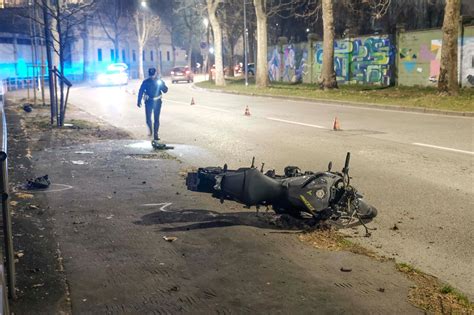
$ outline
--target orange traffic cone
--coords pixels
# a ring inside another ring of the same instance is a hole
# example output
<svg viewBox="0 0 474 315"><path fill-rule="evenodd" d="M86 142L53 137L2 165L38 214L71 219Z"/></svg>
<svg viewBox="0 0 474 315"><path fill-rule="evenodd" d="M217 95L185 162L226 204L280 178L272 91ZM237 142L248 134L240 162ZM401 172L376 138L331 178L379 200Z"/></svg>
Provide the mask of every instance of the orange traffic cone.
<svg viewBox="0 0 474 315"><path fill-rule="evenodd" d="M244 113L245 116L251 116L249 109L249 108L247 105Z"/></svg>
<svg viewBox="0 0 474 315"><path fill-rule="evenodd" d="M339 121L336 115L333 125L333 130L335 131L339 131L341 130L340 127Z"/></svg>
<svg viewBox="0 0 474 315"><path fill-rule="evenodd" d="M195 102L193 97L192 97L190 105L195 105Z"/></svg>

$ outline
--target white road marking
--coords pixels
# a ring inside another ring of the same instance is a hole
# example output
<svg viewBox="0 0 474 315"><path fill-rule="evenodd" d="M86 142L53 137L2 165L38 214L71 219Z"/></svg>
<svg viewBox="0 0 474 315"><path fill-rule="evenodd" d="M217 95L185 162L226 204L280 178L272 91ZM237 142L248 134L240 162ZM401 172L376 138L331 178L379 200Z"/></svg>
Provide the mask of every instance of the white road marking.
<svg viewBox="0 0 474 315"><path fill-rule="evenodd" d="M189 103L181 101L172 100L164 98L163 101L168 102L172 102L181 104L190 105L190 101Z"/></svg>
<svg viewBox="0 0 474 315"><path fill-rule="evenodd" d="M329 129L327 128L322 126L310 124L298 122L286 120L270 117L266 117L266 119L274 121L277 121L286 123L293 124L310 127L321 129Z"/></svg>
<svg viewBox="0 0 474 315"><path fill-rule="evenodd" d="M474 155L474 152L470 151L468 151L456 149L445 147L432 145L428 144L420 143L411 143L414 145L426 147L432 148L449 151Z"/></svg>
<svg viewBox="0 0 474 315"><path fill-rule="evenodd" d="M171 205L173 204L171 203L153 203L149 204L144 204L141 206L148 207L153 207L162 206L159 209L160 211L167 212L166 208L170 206Z"/></svg>
<svg viewBox="0 0 474 315"><path fill-rule="evenodd" d="M172 102L186 105L200 107L212 110L223 112L230 113L231 111L219 108L202 105L197 104L193 105L190 105L191 101L188 103L189 102L178 101L174 100L164 99L164 101Z"/></svg>
<svg viewBox="0 0 474 315"><path fill-rule="evenodd" d="M54 184L54 183L50 185L51 188L34 190L23 191L25 192L34 194L37 193L48 193L59 192L71 189L73 188L73 186L62 184ZM57 188L52 188L52 187L56 187Z"/></svg>

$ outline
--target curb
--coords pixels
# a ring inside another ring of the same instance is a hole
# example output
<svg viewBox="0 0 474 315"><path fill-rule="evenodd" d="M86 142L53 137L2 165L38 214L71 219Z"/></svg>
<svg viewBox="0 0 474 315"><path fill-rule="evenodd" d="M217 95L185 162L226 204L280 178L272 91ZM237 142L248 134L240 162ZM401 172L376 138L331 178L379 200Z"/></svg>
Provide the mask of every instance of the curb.
<svg viewBox="0 0 474 315"><path fill-rule="evenodd" d="M199 87L193 84L192 88L197 90L210 92L249 96L281 99L303 101L315 103L323 103L327 105L352 106L357 107L387 110L393 110L405 112L413 112L420 113L462 117L474 117L474 112L458 112L454 111L425 108L407 107L399 105L385 105L373 103L365 103L346 101L341 101L329 99L320 99L292 96L284 96L264 94L245 93L239 92L216 89L208 89Z"/></svg>

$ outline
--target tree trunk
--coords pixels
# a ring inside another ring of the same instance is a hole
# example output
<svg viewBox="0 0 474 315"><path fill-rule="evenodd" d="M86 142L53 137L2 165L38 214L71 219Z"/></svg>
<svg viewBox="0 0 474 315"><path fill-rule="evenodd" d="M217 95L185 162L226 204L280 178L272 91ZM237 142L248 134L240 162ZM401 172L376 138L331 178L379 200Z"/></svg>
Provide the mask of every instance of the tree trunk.
<svg viewBox="0 0 474 315"><path fill-rule="evenodd" d="M257 21L257 53L256 76L256 86L261 88L267 87L269 83L268 73L267 56L267 17L265 5L266 0L254 0L254 4L256 13Z"/></svg>
<svg viewBox="0 0 474 315"><path fill-rule="evenodd" d="M234 64L235 66L234 57L234 46L229 39L228 59L229 61L229 66L228 75L229 77L233 77L235 76L234 71Z"/></svg>
<svg viewBox="0 0 474 315"><path fill-rule="evenodd" d="M143 44L139 42L138 43L138 79L143 80L144 78L143 61Z"/></svg>
<svg viewBox="0 0 474 315"><path fill-rule="evenodd" d="M115 59L112 61L116 63L120 61L119 52L119 44L120 40L118 35L115 36L114 45L114 58Z"/></svg>
<svg viewBox="0 0 474 315"><path fill-rule="evenodd" d="M209 19L213 32L214 45L215 63L215 82L216 86L226 86L224 75L224 71L222 53L222 31L221 26L216 15L217 7L220 2L219 0L207 0L207 3Z"/></svg>
<svg viewBox="0 0 474 315"><path fill-rule="evenodd" d="M458 80L458 70L457 72L458 64L457 56L458 54L458 37L459 27L460 5L460 0L446 0L445 12L442 30L443 30L443 35L441 53L441 57L440 72L438 82L438 91L442 93L447 93L452 95L456 95L459 89Z"/></svg>
<svg viewBox="0 0 474 315"><path fill-rule="evenodd" d="M89 43L88 22L88 16L85 16L84 20L82 33L83 45L83 79L84 81L88 81L89 77L88 71L89 65Z"/></svg>
<svg viewBox="0 0 474 315"><path fill-rule="evenodd" d="M334 25L333 4L333 0L322 0L322 7L323 29L323 60L322 71L320 80L320 84L323 89L333 89L339 87L337 86L336 75L334 69Z"/></svg>
<svg viewBox="0 0 474 315"><path fill-rule="evenodd" d="M192 69L192 44L191 42L188 48L187 55L187 60L188 68L191 69Z"/></svg>

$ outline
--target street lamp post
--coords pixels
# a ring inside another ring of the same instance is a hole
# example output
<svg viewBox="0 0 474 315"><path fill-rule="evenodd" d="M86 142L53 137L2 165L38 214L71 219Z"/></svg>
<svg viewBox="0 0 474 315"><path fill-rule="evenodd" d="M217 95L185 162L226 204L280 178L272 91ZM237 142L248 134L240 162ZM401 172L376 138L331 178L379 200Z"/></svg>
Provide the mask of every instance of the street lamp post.
<svg viewBox="0 0 474 315"><path fill-rule="evenodd" d="M248 86L248 60L247 49L248 43L247 39L248 35L246 16L246 0L243 0L244 8L244 69L245 81L245 85Z"/></svg>

